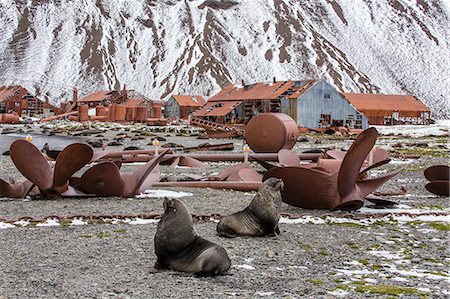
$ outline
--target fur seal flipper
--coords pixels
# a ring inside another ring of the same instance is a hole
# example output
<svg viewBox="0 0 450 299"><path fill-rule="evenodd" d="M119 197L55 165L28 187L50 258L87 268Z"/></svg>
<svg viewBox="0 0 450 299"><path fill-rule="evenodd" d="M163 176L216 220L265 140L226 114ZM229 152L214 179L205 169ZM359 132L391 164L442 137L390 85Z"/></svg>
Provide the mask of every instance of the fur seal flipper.
<svg viewBox="0 0 450 299"><path fill-rule="evenodd" d="M249 205L243 210L221 218L217 226L217 231L220 236L230 237L243 236L257 236L276 235L280 233L278 226L280 215L277 209L281 203L281 191L284 186L282 180L275 178L270 178L262 184L257 193Z"/></svg>
<svg viewBox="0 0 450 299"><path fill-rule="evenodd" d="M231 262L225 249L222 247L197 235L193 225L191 214L185 205L178 199L170 199L164 198L164 213L159 224L154 238L155 252L157 256L157 260L155 264L155 269L170 269L178 271L193 273L202 276L209 276L225 274L231 266Z"/></svg>

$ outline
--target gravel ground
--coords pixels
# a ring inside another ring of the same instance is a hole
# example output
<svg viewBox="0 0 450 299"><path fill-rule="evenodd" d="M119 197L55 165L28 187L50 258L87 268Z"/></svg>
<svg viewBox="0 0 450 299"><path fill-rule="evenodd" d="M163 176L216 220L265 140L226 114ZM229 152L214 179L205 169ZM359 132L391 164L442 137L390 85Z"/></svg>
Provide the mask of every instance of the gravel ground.
<svg viewBox="0 0 450 299"><path fill-rule="evenodd" d="M133 225L120 222L116 224L98 223L78 226L68 225L45 227L33 225L0 229L0 298L150 298L173 297L262 297L359 298L375 296L388 296L447 298L449 293L450 276L448 269L450 258L448 249L449 216L430 216L405 222L399 216L385 217L377 221L355 221L343 217L345 213L295 208L284 204L281 212L295 215L299 221L285 219L280 223L281 235L276 238L219 238L215 232L216 222L200 220L196 224L197 233L204 237L223 246L233 262L228 275L212 278L200 278L172 271L155 271L152 266L156 260L153 245L156 223ZM85 214L101 215L162 213L162 198L105 198L38 200L16 200L0 198L0 219L15 220L28 216L38 219L51 215L70 216ZM421 152L421 159L396 159L380 171L403 167L404 171L382 187L381 191L396 191L403 185L407 191L405 195L389 198L398 202L397 211L449 213L448 198L435 197L423 189L426 181L421 172L428 166L448 163L448 155L429 154ZM255 194L234 191L184 188L164 188L176 192L187 192L193 194L182 198L193 214L207 215L215 213L228 214L244 208ZM348 147L352 142L338 138L312 135L307 142L297 143L296 150L315 147ZM220 171L227 165L215 163L208 169L181 169L161 168L163 175L187 172L208 174ZM0 160L1 178L19 178L8 156L2 156ZM168 141L190 146L205 142L200 139L157 133ZM420 140L403 137L381 137L378 143L389 146L396 143L416 143ZM442 138L426 138L431 148L442 143ZM33 128L37 138L54 140L39 134L39 129ZM112 138L116 132L108 132L101 138ZM137 143L131 140L125 140L124 146ZM205 140L214 143L228 142L226 140ZM243 141L235 140L237 151ZM125 166L124 171L131 171L134 166ZM1 135L0 142L11 142Z"/></svg>

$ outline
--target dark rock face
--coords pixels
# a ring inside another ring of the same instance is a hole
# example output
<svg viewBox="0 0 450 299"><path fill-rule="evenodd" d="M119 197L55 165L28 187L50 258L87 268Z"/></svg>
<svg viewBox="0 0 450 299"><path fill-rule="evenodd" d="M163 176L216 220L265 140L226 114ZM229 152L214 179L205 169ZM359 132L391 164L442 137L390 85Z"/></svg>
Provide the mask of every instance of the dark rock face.
<svg viewBox="0 0 450 299"><path fill-rule="evenodd" d="M7 1L0 8L0 38L3 42L0 46L0 81L4 84L21 84L32 93L45 94L55 103L68 98L72 85L82 91L81 96L99 90L122 88L124 84L150 98L166 98L174 93L213 95L228 83L270 81L276 73L281 80L291 79L325 78L340 91L357 92L408 93L425 102L436 115L449 116L443 90L447 89L445 77L450 60L448 21L450 14L445 1L391 1L365 0L356 5L346 0L291 1L287 0L266 1L212 0L197 1L155 0L113 1Z"/></svg>

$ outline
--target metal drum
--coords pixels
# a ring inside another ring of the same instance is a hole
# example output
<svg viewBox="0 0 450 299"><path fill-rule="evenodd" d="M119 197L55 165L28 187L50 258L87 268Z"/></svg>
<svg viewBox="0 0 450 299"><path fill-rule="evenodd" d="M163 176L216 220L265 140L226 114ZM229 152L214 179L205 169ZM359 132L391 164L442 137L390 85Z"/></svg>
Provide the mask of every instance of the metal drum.
<svg viewBox="0 0 450 299"><path fill-rule="evenodd" d="M101 106L97 106L96 109L96 116L104 116L106 118L108 116L108 112L106 108L107 107Z"/></svg>
<svg viewBox="0 0 450 299"><path fill-rule="evenodd" d="M115 121L125 121L126 119L126 108L128 108L124 105L115 105Z"/></svg>
<svg viewBox="0 0 450 299"><path fill-rule="evenodd" d="M4 114L0 115L0 123L14 124L18 124L20 120L18 115L16 114Z"/></svg>
<svg viewBox="0 0 450 299"><path fill-rule="evenodd" d="M298 128L296 122L289 115L281 113L261 113L252 118L246 126L245 139L250 148L255 152L260 153L275 153L282 149L292 149L296 142L298 137Z"/></svg>
<svg viewBox="0 0 450 299"><path fill-rule="evenodd" d="M88 105L79 105L78 108L78 117L80 122L84 121L88 121L89 119L89 109Z"/></svg>

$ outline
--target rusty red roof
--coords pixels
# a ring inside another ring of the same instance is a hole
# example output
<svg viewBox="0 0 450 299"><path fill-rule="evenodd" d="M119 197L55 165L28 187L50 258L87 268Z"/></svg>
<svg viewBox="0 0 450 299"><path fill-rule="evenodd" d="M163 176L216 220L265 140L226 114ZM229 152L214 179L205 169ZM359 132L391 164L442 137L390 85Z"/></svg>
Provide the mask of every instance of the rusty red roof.
<svg viewBox="0 0 450 299"><path fill-rule="evenodd" d="M193 116L225 116L242 103L242 101L232 101L216 102L212 102L208 101L202 108L198 110L193 113Z"/></svg>
<svg viewBox="0 0 450 299"><path fill-rule="evenodd" d="M203 97L199 96L181 95L173 95L173 97L178 104L183 107L199 107L205 104L207 102L206 101Z"/></svg>
<svg viewBox="0 0 450 299"><path fill-rule="evenodd" d="M145 99L139 98L130 98L126 100L123 104L123 105L130 106L141 106L145 101Z"/></svg>
<svg viewBox="0 0 450 299"><path fill-rule="evenodd" d="M358 110L362 112L371 110L374 111L397 111L416 112L420 112L431 111L428 107L419 100L413 96L409 95L397 95L375 94L347 93L343 93L343 96Z"/></svg>
<svg viewBox="0 0 450 299"><path fill-rule="evenodd" d="M94 92L85 96L83 98L76 100L79 102L99 102L105 99L110 99L112 95L113 91L105 90L107 91L100 91Z"/></svg>
<svg viewBox="0 0 450 299"><path fill-rule="evenodd" d="M6 100L17 92L23 93L22 94L22 96L27 94L28 92L26 89L21 86L2 86L0 89L0 102L2 102Z"/></svg>
<svg viewBox="0 0 450 299"><path fill-rule="evenodd" d="M256 83L242 86L233 84L228 85L217 94L209 99L209 102L234 101L237 100L275 100L282 96L292 98L295 93L296 97L297 97L303 93L317 81L314 80L308 80L304 81L282 81L271 83Z"/></svg>

